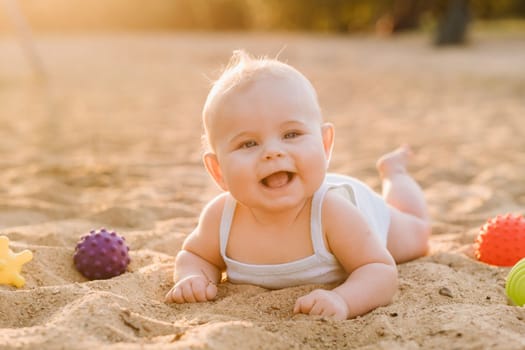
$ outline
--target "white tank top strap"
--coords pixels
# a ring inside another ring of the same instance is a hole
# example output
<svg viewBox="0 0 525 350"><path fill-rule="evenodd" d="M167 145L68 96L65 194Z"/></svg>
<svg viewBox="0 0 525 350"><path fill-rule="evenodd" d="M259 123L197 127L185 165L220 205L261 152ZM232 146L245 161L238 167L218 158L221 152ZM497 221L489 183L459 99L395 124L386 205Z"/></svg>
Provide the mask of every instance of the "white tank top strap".
<svg viewBox="0 0 525 350"><path fill-rule="evenodd" d="M220 252L223 257L227 256L226 255L226 249L230 233L231 226L236 205L235 199L228 193L224 196L226 197L221 219L219 232L220 236Z"/></svg>
<svg viewBox="0 0 525 350"><path fill-rule="evenodd" d="M310 220L310 230L312 243L314 251L314 254L320 256L324 258L330 258L334 256L327 250L325 245L323 228L322 221L322 207L325 196L330 187L325 181L320 188L314 193L312 200Z"/></svg>

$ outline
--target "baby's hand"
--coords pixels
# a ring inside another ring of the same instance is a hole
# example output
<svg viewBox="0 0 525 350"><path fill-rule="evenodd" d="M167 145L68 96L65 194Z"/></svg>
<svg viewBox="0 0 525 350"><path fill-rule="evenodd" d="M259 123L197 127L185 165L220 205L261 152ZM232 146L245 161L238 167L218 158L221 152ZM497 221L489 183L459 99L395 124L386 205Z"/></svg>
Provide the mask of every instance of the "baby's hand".
<svg viewBox="0 0 525 350"><path fill-rule="evenodd" d="M207 278L201 275L191 275L179 280L165 296L165 302L170 303L174 302L177 303L185 303L202 302L212 300L216 297L217 291L217 286L209 281Z"/></svg>
<svg viewBox="0 0 525 350"><path fill-rule="evenodd" d="M320 289L316 289L310 293L297 299L294 308L294 313L302 313L312 315L317 315L332 318L336 320L346 320L349 314L349 309L344 299L340 295L333 291Z"/></svg>

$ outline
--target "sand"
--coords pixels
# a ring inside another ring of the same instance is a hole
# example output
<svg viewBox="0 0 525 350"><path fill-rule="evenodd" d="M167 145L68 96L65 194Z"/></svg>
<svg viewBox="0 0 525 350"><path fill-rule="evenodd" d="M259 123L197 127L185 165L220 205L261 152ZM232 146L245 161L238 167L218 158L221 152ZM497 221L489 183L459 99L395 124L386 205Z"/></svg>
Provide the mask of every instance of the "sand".
<svg viewBox="0 0 525 350"><path fill-rule="evenodd" d="M475 35L467 47L435 50L425 36L406 36L390 40L364 37L278 34L178 34L38 36L37 44L48 74L46 80L36 80L15 39L0 38L0 234L9 237L13 251L31 250L35 258L21 269L26 281L24 288L0 285L0 349L492 349L525 349L525 308L511 305L503 291L509 268L490 266L471 258L470 251L480 226L490 217L508 212L525 213L525 35ZM185 236L190 232L204 203L219 192L200 163L200 111L211 81L235 48L244 48L258 55L277 56L301 69L317 87L325 118L336 125L336 144L330 170L355 176L380 190L374 163L381 154L407 141L416 152L410 169L425 191L434 224L430 255L399 266L400 286L393 303L356 319L339 322L291 313L295 298L319 286L310 285L272 291L248 285L221 284L216 302L166 306L162 297L170 289L174 258ZM73 267L72 256L77 239L91 229L103 227L118 231L129 243L132 262L124 274L108 280L88 281Z"/></svg>

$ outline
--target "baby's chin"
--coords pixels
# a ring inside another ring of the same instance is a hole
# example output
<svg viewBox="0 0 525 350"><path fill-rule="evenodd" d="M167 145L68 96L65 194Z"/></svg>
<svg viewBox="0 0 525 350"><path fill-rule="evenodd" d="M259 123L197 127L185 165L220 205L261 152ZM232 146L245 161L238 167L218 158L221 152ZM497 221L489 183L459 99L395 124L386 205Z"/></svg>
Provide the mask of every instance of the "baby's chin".
<svg viewBox="0 0 525 350"><path fill-rule="evenodd" d="M304 206L305 202L304 197L300 197L292 198L288 197L286 198L282 198L265 203L264 203L259 207L268 213L276 214L283 214L291 210L295 210Z"/></svg>

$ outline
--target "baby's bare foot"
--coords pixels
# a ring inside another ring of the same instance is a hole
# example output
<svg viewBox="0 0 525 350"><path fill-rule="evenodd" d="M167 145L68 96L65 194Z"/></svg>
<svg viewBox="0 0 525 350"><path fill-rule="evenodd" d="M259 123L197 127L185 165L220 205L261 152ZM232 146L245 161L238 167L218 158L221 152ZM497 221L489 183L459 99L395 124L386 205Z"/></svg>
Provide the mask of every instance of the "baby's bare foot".
<svg viewBox="0 0 525 350"><path fill-rule="evenodd" d="M384 155L377 161L376 166L382 179L396 173L402 173L406 172L406 165L410 156L413 154L411 148L407 145L403 145L395 150Z"/></svg>

